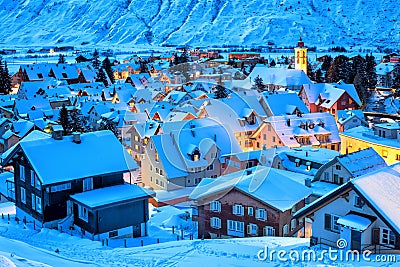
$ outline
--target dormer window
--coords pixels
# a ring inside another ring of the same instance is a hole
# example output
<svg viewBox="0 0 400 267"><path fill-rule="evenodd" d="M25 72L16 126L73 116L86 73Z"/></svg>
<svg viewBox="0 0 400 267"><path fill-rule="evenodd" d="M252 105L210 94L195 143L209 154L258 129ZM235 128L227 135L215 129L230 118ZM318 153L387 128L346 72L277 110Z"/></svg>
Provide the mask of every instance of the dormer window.
<svg viewBox="0 0 400 267"><path fill-rule="evenodd" d="M252 115L251 113L251 115L247 117L247 121L249 125L254 125L256 122L256 118L253 113Z"/></svg>
<svg viewBox="0 0 400 267"><path fill-rule="evenodd" d="M200 150L196 147L191 154L189 154L190 157L192 161L198 161L200 158Z"/></svg>
<svg viewBox="0 0 400 267"><path fill-rule="evenodd" d="M300 128L305 129L306 126L304 122L301 122L299 126Z"/></svg>

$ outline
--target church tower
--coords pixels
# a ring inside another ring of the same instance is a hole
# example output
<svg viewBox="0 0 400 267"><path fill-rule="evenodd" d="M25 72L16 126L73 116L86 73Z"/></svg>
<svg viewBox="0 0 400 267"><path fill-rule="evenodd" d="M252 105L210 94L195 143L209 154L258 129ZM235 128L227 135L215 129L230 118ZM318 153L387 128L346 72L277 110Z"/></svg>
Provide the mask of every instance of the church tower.
<svg viewBox="0 0 400 267"><path fill-rule="evenodd" d="M303 70L307 75L307 64L308 66L307 59L307 49L304 45L304 41L303 43L302 38L300 35L299 43L298 41L297 47L294 48L295 52L295 69L298 70Z"/></svg>

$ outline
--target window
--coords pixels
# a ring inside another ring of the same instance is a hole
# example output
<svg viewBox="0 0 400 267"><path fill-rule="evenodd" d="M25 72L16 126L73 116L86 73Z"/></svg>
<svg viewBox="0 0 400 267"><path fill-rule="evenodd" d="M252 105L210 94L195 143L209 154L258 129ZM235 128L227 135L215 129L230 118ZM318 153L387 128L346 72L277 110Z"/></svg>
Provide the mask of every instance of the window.
<svg viewBox="0 0 400 267"><path fill-rule="evenodd" d="M274 142L275 144L276 140L275 136L272 136L272 142Z"/></svg>
<svg viewBox="0 0 400 267"><path fill-rule="evenodd" d="M159 168L156 168L156 172L158 175L159 171Z"/></svg>
<svg viewBox="0 0 400 267"><path fill-rule="evenodd" d="M336 170L341 170L341 165L336 165Z"/></svg>
<svg viewBox="0 0 400 267"><path fill-rule="evenodd" d="M292 232L296 227L297 225L297 223L296 219L292 219L290 224L290 228Z"/></svg>
<svg viewBox="0 0 400 267"><path fill-rule="evenodd" d="M249 223L251 224L247 225L247 234L255 236L259 235L258 234L258 226L255 224Z"/></svg>
<svg viewBox="0 0 400 267"><path fill-rule="evenodd" d="M233 207L233 212L231 212L235 215L243 216L244 214L244 210L243 206L239 204L235 204Z"/></svg>
<svg viewBox="0 0 400 267"><path fill-rule="evenodd" d="M267 220L267 213L265 209L258 208L256 211L256 219L262 220L266 221L264 220Z"/></svg>
<svg viewBox="0 0 400 267"><path fill-rule="evenodd" d="M139 136L136 135L134 138L134 139L137 143L139 140Z"/></svg>
<svg viewBox="0 0 400 267"><path fill-rule="evenodd" d="M249 207L247 208L248 214L249 216L253 216L254 211L253 207Z"/></svg>
<svg viewBox="0 0 400 267"><path fill-rule="evenodd" d="M163 175L163 170L161 169L160 168L159 173L162 177Z"/></svg>
<svg viewBox="0 0 400 267"><path fill-rule="evenodd" d="M158 162L159 162L159 156L157 151L155 154L155 161Z"/></svg>
<svg viewBox="0 0 400 267"><path fill-rule="evenodd" d="M395 246L395 235L391 230L382 227L381 229L380 227L380 244Z"/></svg>
<svg viewBox="0 0 400 267"><path fill-rule="evenodd" d="M266 134L263 134L263 140L266 140Z"/></svg>
<svg viewBox="0 0 400 267"><path fill-rule="evenodd" d="M269 226L265 226L263 229L263 235L266 236L275 236L275 229L273 227Z"/></svg>
<svg viewBox="0 0 400 267"><path fill-rule="evenodd" d="M34 187L35 185L35 172L32 170L30 170L30 174L31 186Z"/></svg>
<svg viewBox="0 0 400 267"><path fill-rule="evenodd" d="M33 210L36 210L36 203L35 196L32 192L31 197L31 205Z"/></svg>
<svg viewBox="0 0 400 267"><path fill-rule="evenodd" d="M210 225L212 228L219 229L221 228L221 219L217 217L211 217L210 221Z"/></svg>
<svg viewBox="0 0 400 267"><path fill-rule="evenodd" d="M333 232L340 233L340 225L336 223L339 218L339 216L331 214L325 214L325 219L324 226L325 230L328 230Z"/></svg>
<svg viewBox="0 0 400 267"><path fill-rule="evenodd" d="M400 154L396 154L396 160L399 161L400 159Z"/></svg>
<svg viewBox="0 0 400 267"><path fill-rule="evenodd" d="M25 188L21 187L20 192L21 192L21 196L20 198L22 203L26 204L26 192Z"/></svg>
<svg viewBox="0 0 400 267"><path fill-rule="evenodd" d="M40 213L42 213L42 202L40 197L36 196L35 197L36 208L35 210ZM32 201L34 201L33 198ZM33 207L33 204L32 205Z"/></svg>
<svg viewBox="0 0 400 267"><path fill-rule="evenodd" d="M213 170L214 168L213 167L213 163L211 164L208 166L207 165L207 170Z"/></svg>
<svg viewBox="0 0 400 267"><path fill-rule="evenodd" d="M93 189L93 178L87 178L83 180L83 191L88 191Z"/></svg>
<svg viewBox="0 0 400 267"><path fill-rule="evenodd" d="M365 204L363 198L362 200L359 196L355 196L354 206L358 208L362 208L364 205Z"/></svg>
<svg viewBox="0 0 400 267"><path fill-rule="evenodd" d="M210 209L211 211L220 212L221 210L221 202L217 201L214 201L210 202Z"/></svg>
<svg viewBox="0 0 400 267"><path fill-rule="evenodd" d="M25 181L25 170L24 166L20 165L19 167L20 175L20 179L21 181Z"/></svg>
<svg viewBox="0 0 400 267"><path fill-rule="evenodd" d="M271 125L268 125L268 131L271 131Z"/></svg>
<svg viewBox="0 0 400 267"><path fill-rule="evenodd" d="M336 184L339 184L339 176L336 174L333 175L334 177L333 176L334 180L333 182Z"/></svg>
<svg viewBox="0 0 400 267"><path fill-rule="evenodd" d="M289 227L288 224L285 224L283 227L283 236L284 236L288 235L289 231Z"/></svg>
<svg viewBox="0 0 400 267"><path fill-rule="evenodd" d="M382 150L382 157L387 158L388 156L388 151L386 150Z"/></svg>
<svg viewBox="0 0 400 267"><path fill-rule="evenodd" d="M62 191L66 190L71 189L71 183L66 183L62 184L53 186L51 186L51 192L55 192Z"/></svg>
<svg viewBox="0 0 400 267"><path fill-rule="evenodd" d="M80 206L79 204L78 209L78 214L79 218L87 222L88 222L88 212L86 208L87 207Z"/></svg>
<svg viewBox="0 0 400 267"><path fill-rule="evenodd" d="M242 233L244 232L244 222L235 221L231 220L228 220L228 231L232 231Z"/></svg>

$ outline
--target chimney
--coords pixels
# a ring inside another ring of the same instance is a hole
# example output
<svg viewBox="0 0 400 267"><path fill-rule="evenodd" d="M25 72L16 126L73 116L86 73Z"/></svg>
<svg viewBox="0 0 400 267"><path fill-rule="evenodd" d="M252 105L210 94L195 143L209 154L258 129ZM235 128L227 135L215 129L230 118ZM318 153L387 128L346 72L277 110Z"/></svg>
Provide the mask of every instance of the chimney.
<svg viewBox="0 0 400 267"><path fill-rule="evenodd" d="M310 178L306 178L305 181L305 186L307 187L311 187L311 179Z"/></svg>
<svg viewBox="0 0 400 267"><path fill-rule="evenodd" d="M81 142L81 138L79 137L81 137L79 132L74 132L73 135L73 142L77 144L80 144Z"/></svg>
<svg viewBox="0 0 400 267"><path fill-rule="evenodd" d="M52 138L55 140L62 140L63 138L63 131L64 131L61 125L55 125L53 126L52 127Z"/></svg>

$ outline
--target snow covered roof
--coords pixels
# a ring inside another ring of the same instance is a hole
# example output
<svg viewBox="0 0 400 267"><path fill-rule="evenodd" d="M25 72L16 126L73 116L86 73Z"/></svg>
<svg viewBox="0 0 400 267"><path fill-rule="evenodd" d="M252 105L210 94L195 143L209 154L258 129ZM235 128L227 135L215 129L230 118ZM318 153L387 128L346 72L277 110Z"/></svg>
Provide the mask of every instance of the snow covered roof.
<svg viewBox="0 0 400 267"><path fill-rule="evenodd" d="M339 83L331 83L309 84L304 84L303 87L308 100L311 103L315 103L324 107L329 108L338 101L338 99L346 92L360 107L362 103L353 84L347 84L342 81L337 82Z"/></svg>
<svg viewBox="0 0 400 267"><path fill-rule="evenodd" d="M276 68L270 68L267 66L258 64L254 68L250 75L245 79L253 82L258 75L262 79L264 84L270 84L283 86L287 87L294 86L300 86L304 84L312 84L312 82L309 78L304 72L303 70L290 69Z"/></svg>
<svg viewBox="0 0 400 267"><path fill-rule="evenodd" d="M300 116L294 115L274 116L268 117L252 136L256 136L266 125L266 123L270 123L276 133L282 141L284 145L292 148L301 146L298 142L295 137L300 136L308 136L312 145L319 145L320 143L315 136L321 134L330 134L329 140L331 143L340 142L338 130L336 122L333 116L328 113L308 113ZM309 125L311 124L315 125L312 127L305 127L305 125ZM289 121L290 127L288 124Z"/></svg>
<svg viewBox="0 0 400 267"><path fill-rule="evenodd" d="M118 140L111 131L100 131L81 134L81 143L77 144L73 142L73 136L66 136L61 140L56 140L46 134L38 134L34 131L23 139L15 146L9 150L12 152L2 156L7 163L17 151L22 150L26 156L39 178L44 185L58 183L93 176L119 172L126 172L137 168L137 165Z"/></svg>
<svg viewBox="0 0 400 267"><path fill-rule="evenodd" d="M290 114L294 114L296 109L303 113L309 113L308 109L304 103L299 97L296 93L273 94L268 93L270 92L266 92L262 94L262 97L272 114L272 116L276 116Z"/></svg>
<svg viewBox="0 0 400 267"><path fill-rule="evenodd" d="M204 183L200 183L190 195L189 198L193 200L200 201L208 196L213 195L226 190L230 190L234 188L247 194L283 212L292 208L295 204L309 196L313 192L309 188L289 178L294 174L290 172L262 166L257 166L243 171L241 171L218 177L212 181L207 181Z"/></svg>
<svg viewBox="0 0 400 267"><path fill-rule="evenodd" d="M342 194L352 190L365 199L367 204L387 225L389 227L398 234L400 234L400 203L397 198L400 194L400 163L377 170L350 180L346 183L338 187L315 201L309 205L299 210L294 216L296 218L304 217L323 206L326 203L334 200Z"/></svg>
<svg viewBox="0 0 400 267"><path fill-rule="evenodd" d="M389 147L400 148L400 142L397 141L397 139L392 139L381 137L377 135L375 135L373 129L367 127L361 126L357 126L359 127L352 128L340 133L340 135L346 136L359 139L368 142L375 144L378 144Z"/></svg>
<svg viewBox="0 0 400 267"><path fill-rule="evenodd" d="M21 138L22 138L34 127L34 123L33 122L22 119L17 120L19 121L14 121L12 125L12 131L16 134Z"/></svg>
<svg viewBox="0 0 400 267"><path fill-rule="evenodd" d="M371 223L372 223L371 220L365 217L359 215L353 214L349 214L345 216L338 219L337 222L339 224L350 228L358 231L362 231L366 230Z"/></svg>
<svg viewBox="0 0 400 267"><path fill-rule="evenodd" d="M367 127L368 123L365 120L363 111L361 110L337 110L338 123L343 124L349 121L353 118L355 117L359 118Z"/></svg>
<svg viewBox="0 0 400 267"><path fill-rule="evenodd" d="M372 171L378 170L387 166L385 160L371 147L366 149L358 151L337 157L338 162L340 162L342 166L348 170L354 177L357 177L363 175Z"/></svg>
<svg viewBox="0 0 400 267"><path fill-rule="evenodd" d="M388 62L386 63L382 63L378 64L375 68L376 70L376 74L379 75L386 75L394 70L395 67L397 63L392 63Z"/></svg>
<svg viewBox="0 0 400 267"><path fill-rule="evenodd" d="M139 186L132 184L124 184L122 185L118 185L101 188L93 190L87 191L69 196L74 200L90 208L96 208L100 207L114 204L124 202L136 200L142 198L149 198L155 195L155 192Z"/></svg>
<svg viewBox="0 0 400 267"><path fill-rule="evenodd" d="M34 110L38 110L42 109L42 110L46 109L48 110L52 109L48 100L49 99L37 98L33 98L35 99L31 99L27 100L23 99L16 101L14 109L14 111L18 113L19 114L27 114L29 111Z"/></svg>

